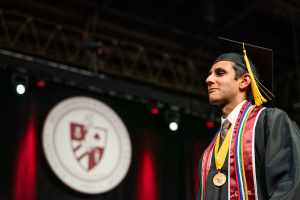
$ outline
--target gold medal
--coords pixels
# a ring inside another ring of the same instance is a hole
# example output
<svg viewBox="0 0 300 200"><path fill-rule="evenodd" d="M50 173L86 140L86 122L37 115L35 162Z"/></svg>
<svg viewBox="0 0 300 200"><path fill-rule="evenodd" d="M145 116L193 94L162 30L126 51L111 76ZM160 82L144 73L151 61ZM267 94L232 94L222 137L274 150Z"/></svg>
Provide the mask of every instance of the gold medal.
<svg viewBox="0 0 300 200"><path fill-rule="evenodd" d="M232 130L232 126L231 126L220 148L219 149L220 141L220 132L216 140L214 152L215 162L217 173L213 178L213 183L214 185L219 187L225 184L226 182L226 175L220 172L224 164L227 154L228 154L230 141L233 132Z"/></svg>
<svg viewBox="0 0 300 200"><path fill-rule="evenodd" d="M220 172L219 172L213 177L213 181L214 185L219 187L225 184L226 182L226 175Z"/></svg>

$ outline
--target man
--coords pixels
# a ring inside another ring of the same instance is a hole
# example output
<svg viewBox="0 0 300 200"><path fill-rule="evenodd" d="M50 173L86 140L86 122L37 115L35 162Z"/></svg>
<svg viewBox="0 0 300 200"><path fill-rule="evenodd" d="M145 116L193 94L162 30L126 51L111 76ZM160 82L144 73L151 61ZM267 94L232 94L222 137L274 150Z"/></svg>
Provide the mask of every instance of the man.
<svg viewBox="0 0 300 200"><path fill-rule="evenodd" d="M213 200L236 200L240 199L259 200L293 200L300 199L300 132L296 124L282 110L275 108L265 108L260 105L270 99L270 93L258 80L254 66L249 60L244 49L244 54L234 53L226 53L219 56L213 64L206 80L208 91L209 102L219 107L222 113L221 120L221 128L211 143L204 152L202 158L199 163L200 181L200 185L198 199ZM254 101L255 105L251 105Z"/></svg>

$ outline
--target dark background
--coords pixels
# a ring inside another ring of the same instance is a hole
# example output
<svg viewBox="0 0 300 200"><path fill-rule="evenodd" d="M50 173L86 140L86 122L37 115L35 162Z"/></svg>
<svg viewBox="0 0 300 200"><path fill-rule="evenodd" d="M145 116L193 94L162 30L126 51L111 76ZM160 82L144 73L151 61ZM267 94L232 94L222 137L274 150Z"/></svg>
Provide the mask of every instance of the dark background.
<svg viewBox="0 0 300 200"><path fill-rule="evenodd" d="M244 0L213 1L209 0L178 0L172 1L146 0L142 1L134 0L76 0L72 1L64 0L54 2L49 0L28 0L24 1L12 0L8 1L4 0L0 4L1 13L0 40L0 47L19 51L29 54L42 56L46 58L72 64L72 66L86 69L98 73L112 74L122 78L127 78L176 92L181 92L185 95L192 95L204 101L207 97L205 85L203 83L209 67L215 58L218 47L216 43L219 36L272 49L274 57L274 91L276 98L276 106L283 108L299 123L299 103L300 99L299 64L300 3L296 0L268 0L264 1Z"/></svg>
<svg viewBox="0 0 300 200"><path fill-rule="evenodd" d="M31 200L38 199L189 199L194 199L197 178L197 161L203 150L215 131L206 127L211 124L217 127L219 118L214 109L208 105L206 87L204 81L208 70L219 51L218 37L223 37L273 49L274 93L276 97L272 104L285 110L294 121L300 123L300 74L299 45L300 23L300 2L296 0L269 0L265 1L241 0L220 1L216 0L126 0L59 0L1 0L0 5L0 49L9 50L10 53L22 53L12 56L0 54L0 83L1 99L0 116L2 135L1 144L0 199L24 199L28 195L37 195ZM46 162L41 145L41 131L46 116L53 106L65 98L78 95L92 97L104 102L113 108L123 120L129 131L133 147L132 163L128 174L122 183L112 191L99 195L86 195L74 192L57 179ZM16 72L28 78L29 89L25 96L17 96L14 90L12 77ZM181 115L181 124L177 133L171 133L168 129L164 113L169 110L174 110ZM147 186L140 184L144 176L143 165L145 155L150 155L152 168L149 183L153 191L148 196L143 192ZM160 104L161 115L149 115L149 109ZM46 88L37 88L35 84L40 79L46 82ZM48 61L67 65L66 69L54 67ZM19 58L25 55L33 56L27 59Z"/></svg>
<svg viewBox="0 0 300 200"><path fill-rule="evenodd" d="M0 189L1 199L28 199L28 195L32 199L139 199L190 199L194 198L196 175L195 168L202 151L209 139L213 134L213 130L209 131L205 126L205 121L195 117L182 115L180 129L175 133L170 131L165 120L162 115L151 115L147 105L93 93L55 83L48 83L46 87L41 89L34 86L31 80L29 89L25 96L18 96L11 86L10 72L6 71L1 73L1 89L2 93L1 104L2 137L1 142L1 172ZM42 130L44 121L48 113L57 103L66 98L74 96L88 96L99 100L110 106L122 119L128 130L132 144L132 162L128 173L122 183L113 190L100 195L87 195L74 191L61 182L52 171L45 158L41 143ZM29 124L33 124L33 130L29 130ZM145 160L146 154L151 162ZM153 188L146 193L148 187ZM143 181L146 175L147 181ZM36 198L32 195L36 194Z"/></svg>

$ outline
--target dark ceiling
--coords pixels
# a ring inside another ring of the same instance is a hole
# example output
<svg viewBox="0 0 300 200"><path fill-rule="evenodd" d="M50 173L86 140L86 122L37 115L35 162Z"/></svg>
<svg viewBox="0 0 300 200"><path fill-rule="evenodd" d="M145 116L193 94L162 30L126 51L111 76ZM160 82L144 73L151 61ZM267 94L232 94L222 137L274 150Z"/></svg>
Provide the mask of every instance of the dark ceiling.
<svg viewBox="0 0 300 200"><path fill-rule="evenodd" d="M60 24L72 25L81 27L105 21L119 26L133 32L142 32L150 36L177 42L181 45L189 45L200 49L205 41L210 46L208 39L213 39L217 36L222 36L274 49L275 51L282 52L287 55L293 54L294 45L297 40L299 30L300 4L295 0L271 0L267 1L235 0L222 1L202 0L167 0L163 1L159 0L91 0L87 1L83 0L61 0L56 2L48 0L29 0L25 1L9 0L2 0L0 5L4 10L14 10L45 19Z"/></svg>
<svg viewBox="0 0 300 200"><path fill-rule="evenodd" d="M152 54L163 51L175 58L182 58L186 64L189 60L195 64L195 69L183 63L176 73L176 79L182 80L175 83L164 84L160 81L169 76L169 71L159 74L164 77L155 83L144 77L149 71L139 68L135 68L145 74L139 78L135 75L130 77L159 86L199 95L199 91L207 70L215 55L217 37L221 36L273 49L275 67L274 67L277 96L282 96L286 98L279 99L281 106L290 105L298 101L300 84L290 81L300 76L299 67L300 2L296 0L270 0L266 1L236 0L219 1L215 0L102 0L62 0L58 1L48 0L29 0L25 1L9 0L1 0L2 14L11 26L11 33L15 35L18 19L25 15L28 23L35 21L35 26L46 44L51 35L51 26L55 25L57 29L64 28L66 39L75 38L72 43L77 42L76 36L77 30L81 33L78 38L84 37L84 33L91 33L108 37L116 38L121 41L126 41L139 45L139 49L151 49ZM2 47L26 51L23 47L16 44L8 43L2 38L1 43ZM31 54L37 54L56 59L53 54L40 50L34 52L31 47ZM188 81L185 88L179 86L183 80L201 80L199 81ZM125 75L116 70L113 74ZM112 72L104 68L97 69L103 71ZM293 98L289 98L295 89L299 92L292 94ZM97 41L95 36L92 41L95 45ZM6 32L1 29L2 35ZM64 59L71 63L72 60ZM125 68L119 71L129 70ZM200 96L206 94L200 92ZM193 88L188 91L186 88ZM60 56L59 60L64 60Z"/></svg>

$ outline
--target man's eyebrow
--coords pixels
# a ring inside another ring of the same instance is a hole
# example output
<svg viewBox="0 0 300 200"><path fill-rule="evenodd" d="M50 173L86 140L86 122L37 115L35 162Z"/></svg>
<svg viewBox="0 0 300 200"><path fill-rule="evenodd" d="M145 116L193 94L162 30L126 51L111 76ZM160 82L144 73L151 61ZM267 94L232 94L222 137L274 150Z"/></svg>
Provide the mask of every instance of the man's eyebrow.
<svg viewBox="0 0 300 200"><path fill-rule="evenodd" d="M213 70L217 71L221 71L219 70L227 71L223 68L221 67L217 67Z"/></svg>

